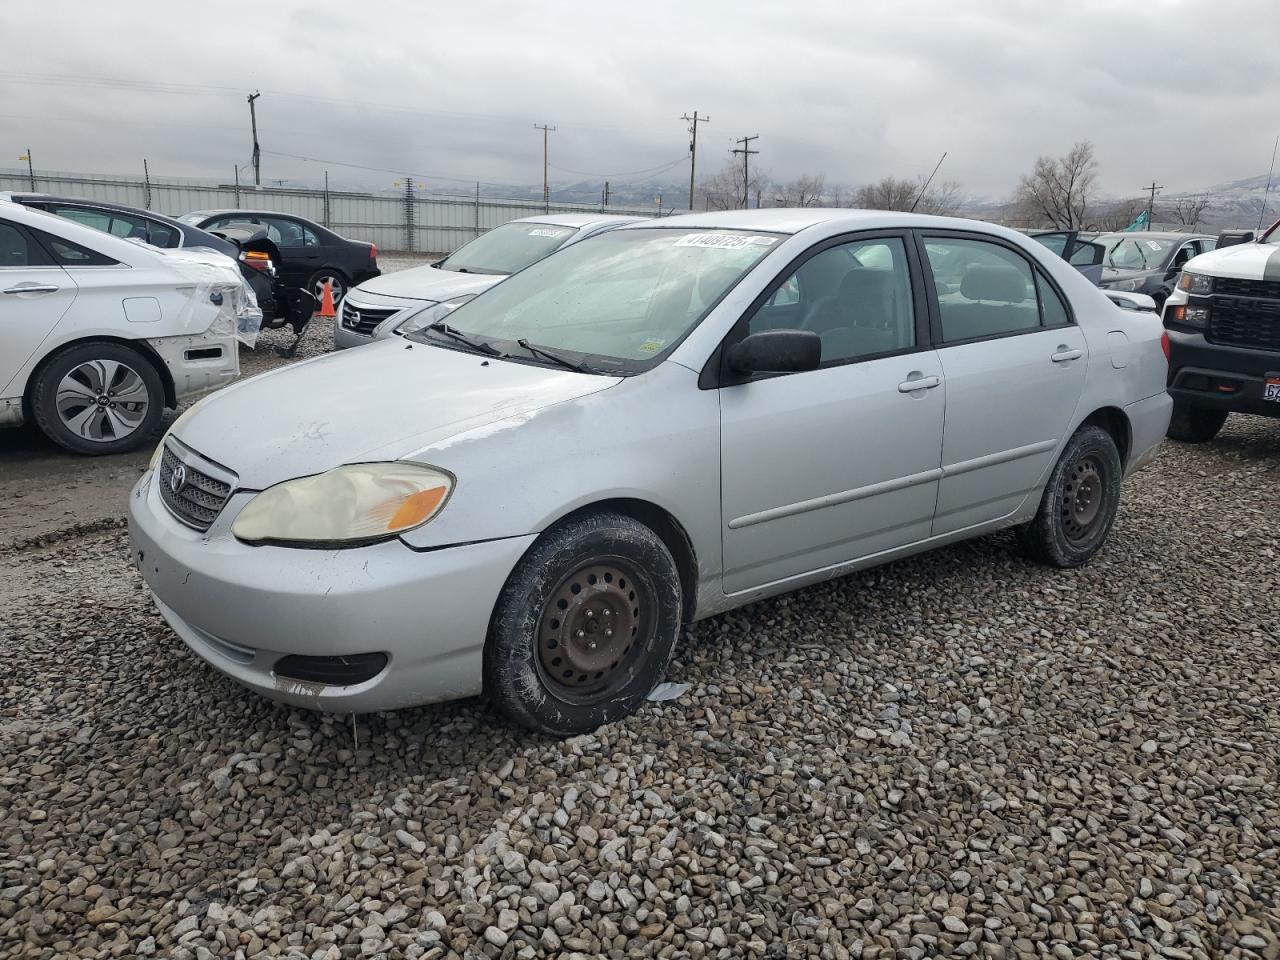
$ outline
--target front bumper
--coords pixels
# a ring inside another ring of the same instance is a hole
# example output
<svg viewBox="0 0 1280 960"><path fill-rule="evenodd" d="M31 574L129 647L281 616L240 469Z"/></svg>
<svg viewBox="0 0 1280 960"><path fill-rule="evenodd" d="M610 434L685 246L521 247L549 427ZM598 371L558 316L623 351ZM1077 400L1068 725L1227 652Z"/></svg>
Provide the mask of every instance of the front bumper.
<svg viewBox="0 0 1280 960"><path fill-rule="evenodd" d="M181 525L165 508L149 471L135 485L128 504L131 556L152 591L161 614L186 645L221 672L271 699L317 710L344 712L378 711L474 695L481 691L483 645L497 596L511 571L533 539L533 535L419 552L396 540L357 549L311 550L241 544L230 535L231 522L254 494L236 492L206 534ZM275 666L285 656L331 657L374 652L387 654L387 665L372 678L348 687L306 683L277 676Z"/></svg>
<svg viewBox="0 0 1280 960"><path fill-rule="evenodd" d="M1169 393L1178 401L1191 406L1280 418L1280 403L1264 401L1266 377L1280 373L1280 352L1258 349L1249 349L1210 343L1203 333L1167 327L1170 343Z"/></svg>

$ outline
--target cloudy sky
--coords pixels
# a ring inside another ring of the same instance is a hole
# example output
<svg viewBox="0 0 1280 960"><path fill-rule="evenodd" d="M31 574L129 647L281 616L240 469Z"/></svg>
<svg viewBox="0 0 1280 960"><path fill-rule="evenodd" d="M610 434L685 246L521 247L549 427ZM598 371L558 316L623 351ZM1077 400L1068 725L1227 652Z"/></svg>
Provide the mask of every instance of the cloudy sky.
<svg viewBox="0 0 1280 960"><path fill-rule="evenodd" d="M154 174L223 177L251 156L246 93L260 88L258 108L264 179L332 177L335 186L386 187L401 173L416 174L443 190L467 181L530 184L541 180L541 122L558 127L551 135L552 179L674 180L687 176L688 138L681 114L696 109L713 119L699 131L699 164L708 171L725 163L733 138L759 133L757 164L781 181L809 171L854 186L883 177L926 175L944 149L949 155L940 177L958 181L967 195L1002 199L1040 153L1063 153L1079 138L1095 142L1103 191L1115 196L1136 195L1153 177L1173 192L1266 173L1278 131L1280 4L1273 0L1103 2L1099 0L890 0L630 0L622 2L301 2L274 0L245 9L209 3L60 0L24 6L22 34L39 42L5 44L0 81L0 166L14 167L29 146L38 166L49 170L136 173L146 156Z"/></svg>

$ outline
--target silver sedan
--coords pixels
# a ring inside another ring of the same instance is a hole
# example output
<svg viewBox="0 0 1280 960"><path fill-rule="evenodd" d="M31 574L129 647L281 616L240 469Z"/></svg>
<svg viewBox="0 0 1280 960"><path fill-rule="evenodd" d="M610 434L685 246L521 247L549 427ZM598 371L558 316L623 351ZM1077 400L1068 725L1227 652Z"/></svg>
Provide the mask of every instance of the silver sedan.
<svg viewBox="0 0 1280 960"><path fill-rule="evenodd" d="M890 213L803 209L698 214L624 227L567 247L446 314L423 314L410 336L308 361L222 390L176 422L130 497L133 556L171 627L202 658L248 687L280 700L333 712L381 710L485 692L515 723L560 736L586 731L629 714L663 676L683 624L772 595L956 541L1014 527L1030 555L1059 568L1083 564L1104 545L1116 514L1123 478L1150 459L1170 419L1163 331L1157 316L1118 309L1069 265L1018 233L983 223Z"/></svg>

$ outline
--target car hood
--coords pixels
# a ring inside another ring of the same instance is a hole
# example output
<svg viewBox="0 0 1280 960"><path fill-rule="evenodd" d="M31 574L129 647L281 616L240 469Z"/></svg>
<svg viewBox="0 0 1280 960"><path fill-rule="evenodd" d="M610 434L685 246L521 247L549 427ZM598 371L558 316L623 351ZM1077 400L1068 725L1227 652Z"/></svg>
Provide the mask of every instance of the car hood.
<svg viewBox="0 0 1280 960"><path fill-rule="evenodd" d="M606 389L621 379L496 359L399 339L330 354L237 383L204 399L177 425L173 435L201 455L237 473L241 489L262 489L285 480L319 473L342 464L401 459L429 445L493 423Z"/></svg>
<svg viewBox="0 0 1280 960"><path fill-rule="evenodd" d="M473 274L450 271L428 266L423 266L381 275L360 284L356 289L377 295L428 301L445 301L463 295L480 293L504 279L505 275Z"/></svg>
<svg viewBox="0 0 1280 960"><path fill-rule="evenodd" d="M1280 243L1244 243L1202 254L1188 261L1184 269L1193 272L1200 272L1220 277L1261 280L1280 280Z"/></svg>

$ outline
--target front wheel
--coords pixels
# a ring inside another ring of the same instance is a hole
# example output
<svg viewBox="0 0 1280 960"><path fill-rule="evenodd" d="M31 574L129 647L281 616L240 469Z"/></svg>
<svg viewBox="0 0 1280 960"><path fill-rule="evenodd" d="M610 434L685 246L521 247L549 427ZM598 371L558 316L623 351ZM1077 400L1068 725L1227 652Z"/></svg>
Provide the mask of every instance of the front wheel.
<svg viewBox="0 0 1280 960"><path fill-rule="evenodd" d="M1213 439L1225 423L1228 413L1224 411L1192 406L1175 401L1174 407L1167 434L1171 439L1188 443L1204 443Z"/></svg>
<svg viewBox="0 0 1280 960"><path fill-rule="evenodd" d="M31 404L35 421L51 440L72 452L90 455L114 454L132 450L152 438L158 430L165 403L164 387L154 366L136 350L116 343L90 342L70 347L57 355L40 370L33 385Z"/></svg>
<svg viewBox="0 0 1280 960"><path fill-rule="evenodd" d="M1118 509L1123 468L1116 445L1110 434L1097 426L1083 426L1071 437L1051 474L1035 518L1019 530L1020 539L1028 554L1044 563L1062 568L1078 567L1088 561L1105 543Z"/></svg>
<svg viewBox="0 0 1280 960"><path fill-rule="evenodd" d="M671 657L681 622L682 596L679 572L668 548L652 530L626 515L604 511L567 520L543 534L513 572L497 601L484 653L484 686L487 697L512 721L529 729L554 736L569 736L588 732L633 712L663 675Z"/></svg>

